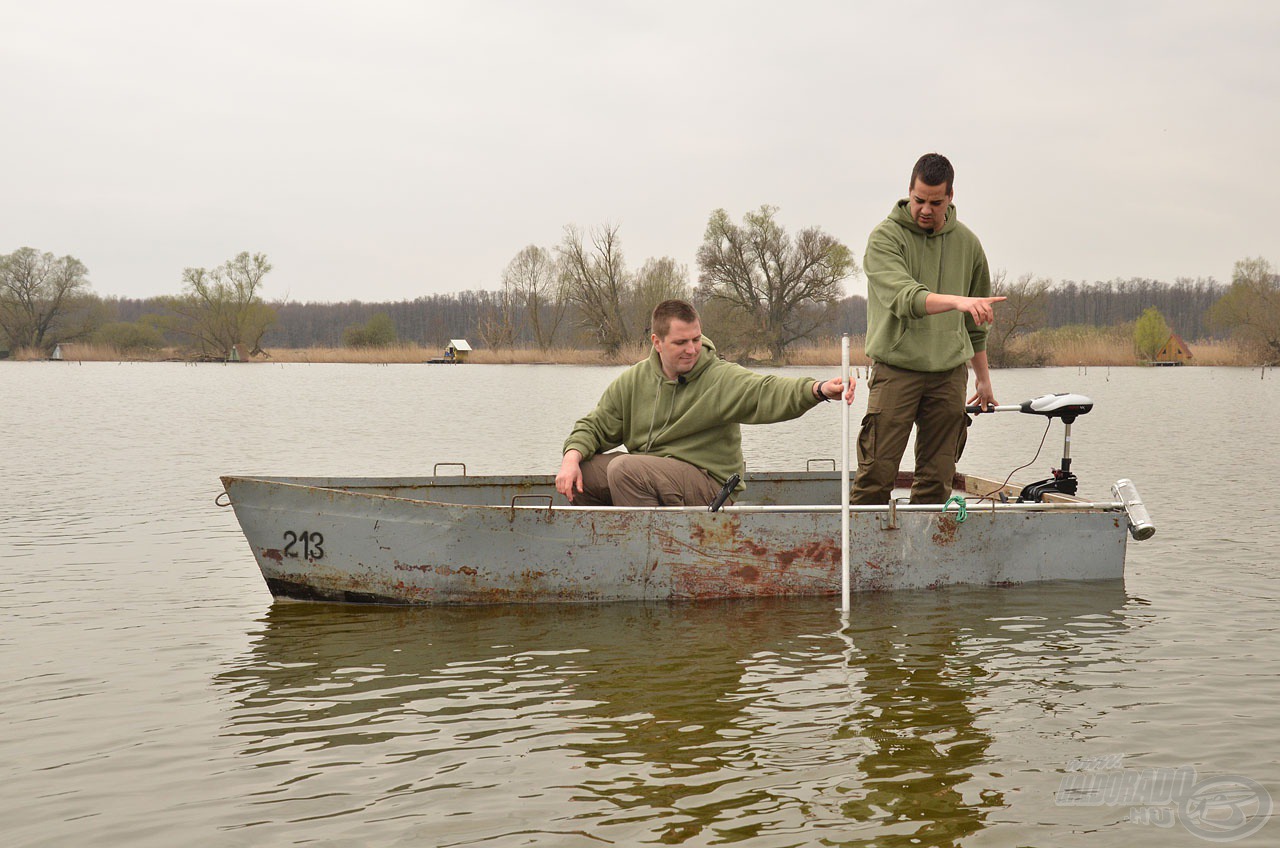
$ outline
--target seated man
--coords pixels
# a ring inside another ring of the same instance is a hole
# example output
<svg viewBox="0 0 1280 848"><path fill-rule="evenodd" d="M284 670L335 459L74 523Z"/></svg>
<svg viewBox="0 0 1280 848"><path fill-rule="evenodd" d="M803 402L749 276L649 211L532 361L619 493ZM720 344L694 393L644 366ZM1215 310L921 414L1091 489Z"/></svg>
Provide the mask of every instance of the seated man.
<svg viewBox="0 0 1280 848"><path fill-rule="evenodd" d="M653 350L647 359L629 368L608 386L595 409L576 423L566 442L555 488L576 505L651 506L709 505L732 474L744 472L739 425L772 423L796 418L823 401L842 397L852 404L854 381L846 388L841 377L825 381L760 375L718 358L713 343L702 335L698 312L685 301L667 300L655 307L651 322ZM624 444L628 452L604 453ZM734 494L746 488L740 481Z"/></svg>

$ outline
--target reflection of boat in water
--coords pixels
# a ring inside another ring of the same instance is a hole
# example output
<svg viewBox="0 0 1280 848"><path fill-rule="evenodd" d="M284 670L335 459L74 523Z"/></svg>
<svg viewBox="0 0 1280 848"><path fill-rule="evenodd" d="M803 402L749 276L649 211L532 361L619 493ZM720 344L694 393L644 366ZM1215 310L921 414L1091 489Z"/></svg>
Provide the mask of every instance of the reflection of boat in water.
<svg viewBox="0 0 1280 848"><path fill-rule="evenodd" d="M513 606L441 609L428 616L407 610L274 604L249 652L216 681L235 696L226 728L277 800L303 809L322 790L337 791L325 780L332 763L376 765L369 777L380 815L420 815L424 797L436 811L491 809L493 787L527 799L515 813L524 823L611 827L618 844L682 839L743 827L794 829L820 820L825 834L885 825L926 837L921 844L945 844L982 829L988 812L1002 803L997 790L979 790L993 737L982 712L1008 702L1010 711L1051 711L1055 697L1088 697L1088 667L1110 661L1110 645L1128 626L1127 599L1120 581L871 594L855 597L848 629L840 630L829 598L766 599L690 604L565 605L549 608ZM471 836L498 836L511 824L495 820Z"/></svg>

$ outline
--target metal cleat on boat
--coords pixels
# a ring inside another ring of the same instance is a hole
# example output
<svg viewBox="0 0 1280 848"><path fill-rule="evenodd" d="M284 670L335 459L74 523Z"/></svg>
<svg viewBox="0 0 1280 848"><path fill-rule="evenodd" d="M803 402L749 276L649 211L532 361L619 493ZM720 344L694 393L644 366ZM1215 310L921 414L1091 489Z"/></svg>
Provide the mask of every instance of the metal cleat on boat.
<svg viewBox="0 0 1280 848"><path fill-rule="evenodd" d="M1156 530L1148 512L1135 486L1130 479L1125 478L1118 481L1111 487L1115 496L1122 504L1127 516L1129 530L1133 538L1138 541L1143 541L1153 536Z"/></svg>

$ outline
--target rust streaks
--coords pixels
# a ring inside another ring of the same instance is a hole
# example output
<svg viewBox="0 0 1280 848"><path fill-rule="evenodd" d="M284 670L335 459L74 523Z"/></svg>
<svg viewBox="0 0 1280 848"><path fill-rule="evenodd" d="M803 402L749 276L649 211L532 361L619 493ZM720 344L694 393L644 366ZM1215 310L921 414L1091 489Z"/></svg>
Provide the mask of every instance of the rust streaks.
<svg viewBox="0 0 1280 848"><path fill-rule="evenodd" d="M937 528L932 536L933 543L941 547L946 547L955 543L959 524L954 517L947 515L940 515L937 521Z"/></svg>
<svg viewBox="0 0 1280 848"><path fill-rule="evenodd" d="M469 566L460 566L456 568L444 565L422 564L407 564L395 560L394 565L395 571L417 571L423 573L432 573L442 576L464 575L470 577L475 577L478 573L476 568Z"/></svg>

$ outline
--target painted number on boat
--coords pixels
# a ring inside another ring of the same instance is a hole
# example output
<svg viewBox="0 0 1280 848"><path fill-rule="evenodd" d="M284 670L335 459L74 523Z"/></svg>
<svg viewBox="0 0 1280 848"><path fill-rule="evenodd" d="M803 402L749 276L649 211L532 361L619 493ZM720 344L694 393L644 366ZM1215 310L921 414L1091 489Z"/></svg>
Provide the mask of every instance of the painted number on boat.
<svg viewBox="0 0 1280 848"><path fill-rule="evenodd" d="M287 530L283 535L285 543L283 551L285 556L295 557L300 556L304 558L314 560L323 558L324 554L323 546L325 537L317 531L304 531L297 533ZM301 544L300 552L294 549Z"/></svg>

